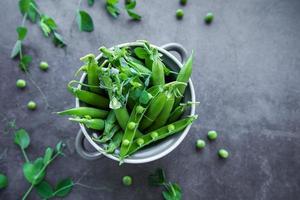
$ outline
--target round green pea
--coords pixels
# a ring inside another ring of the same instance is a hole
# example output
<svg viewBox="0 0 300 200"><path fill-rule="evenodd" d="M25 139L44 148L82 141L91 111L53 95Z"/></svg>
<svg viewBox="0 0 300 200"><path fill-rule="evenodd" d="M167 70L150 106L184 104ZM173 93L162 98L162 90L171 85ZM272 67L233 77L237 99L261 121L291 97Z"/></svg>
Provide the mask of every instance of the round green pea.
<svg viewBox="0 0 300 200"><path fill-rule="evenodd" d="M182 5L186 5L187 1L188 0L180 0L180 4Z"/></svg>
<svg viewBox="0 0 300 200"><path fill-rule="evenodd" d="M213 13L209 12L210 13L207 13L204 19L204 21L208 24L209 24L213 21L214 17Z"/></svg>
<svg viewBox="0 0 300 200"><path fill-rule="evenodd" d="M41 61L40 64L40 69L44 71L48 70L49 66L47 62L43 61Z"/></svg>
<svg viewBox="0 0 300 200"><path fill-rule="evenodd" d="M144 109L144 107L143 107L139 105L138 107L137 105L136 112L140 114L143 113Z"/></svg>
<svg viewBox="0 0 300 200"><path fill-rule="evenodd" d="M129 122L127 126L128 128L128 129L132 130L136 127L136 123L134 122Z"/></svg>
<svg viewBox="0 0 300 200"><path fill-rule="evenodd" d="M171 124L167 126L168 131L170 132L174 130L175 130L175 126L172 124Z"/></svg>
<svg viewBox="0 0 300 200"><path fill-rule="evenodd" d="M205 141L201 139L198 139L196 142L196 147L199 149L203 149L206 145Z"/></svg>
<svg viewBox="0 0 300 200"><path fill-rule="evenodd" d="M37 106L37 104L33 101L29 101L27 105L27 108L30 110L35 110Z"/></svg>
<svg viewBox="0 0 300 200"><path fill-rule="evenodd" d="M228 151L224 149L220 149L218 152L219 157L224 158L225 159L229 157L229 152Z"/></svg>
<svg viewBox="0 0 300 200"><path fill-rule="evenodd" d="M137 139L137 144L140 146L144 144L144 139L140 138Z"/></svg>
<svg viewBox="0 0 300 200"><path fill-rule="evenodd" d="M124 176L122 179L123 185L128 186L132 185L132 177L130 176Z"/></svg>
<svg viewBox="0 0 300 200"><path fill-rule="evenodd" d="M122 143L124 144L122 145L128 146L130 143L130 141L126 139L125 140L124 139Z"/></svg>
<svg viewBox="0 0 300 200"><path fill-rule="evenodd" d="M26 87L26 81L22 79L18 79L16 82L16 86L21 89Z"/></svg>
<svg viewBox="0 0 300 200"><path fill-rule="evenodd" d="M5 177L5 175L0 173L0 189L6 188L8 184L8 179L6 175Z"/></svg>
<svg viewBox="0 0 300 200"><path fill-rule="evenodd" d="M184 11L182 9L178 9L176 12L176 16L178 19L182 19L184 15Z"/></svg>
<svg viewBox="0 0 300 200"><path fill-rule="evenodd" d="M150 135L152 139L154 139L158 137L158 133L156 132L152 132Z"/></svg>
<svg viewBox="0 0 300 200"><path fill-rule="evenodd" d="M216 140L216 139L218 135L216 131L212 130L210 132L209 130L207 136L209 140Z"/></svg>

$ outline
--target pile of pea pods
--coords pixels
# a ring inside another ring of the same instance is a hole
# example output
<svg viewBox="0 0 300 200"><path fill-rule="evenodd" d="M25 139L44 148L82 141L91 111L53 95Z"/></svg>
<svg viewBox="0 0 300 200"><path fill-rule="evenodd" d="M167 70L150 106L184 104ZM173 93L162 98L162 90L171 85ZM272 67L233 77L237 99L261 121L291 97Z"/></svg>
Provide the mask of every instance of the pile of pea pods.
<svg viewBox="0 0 300 200"><path fill-rule="evenodd" d="M77 108L73 108L63 111L57 113L60 115L67 115L72 116L69 120L84 124L86 128L91 129L98 134L93 134L93 140L104 145L106 152L116 154L121 161L128 156L134 153L148 145L180 132L193 122L197 117L196 115L192 116L182 117L187 107L195 102L182 102L187 84L192 72L193 53L188 59L179 72L174 72L164 64L161 53L146 41L143 41L141 46L135 47L126 47L109 49L102 47L99 49L102 55L98 60L93 54L88 54L80 59L85 64L75 73L86 72L86 77L84 83L74 80L70 81L68 85L68 90L81 101L81 106ZM77 87L79 83L82 87Z"/></svg>

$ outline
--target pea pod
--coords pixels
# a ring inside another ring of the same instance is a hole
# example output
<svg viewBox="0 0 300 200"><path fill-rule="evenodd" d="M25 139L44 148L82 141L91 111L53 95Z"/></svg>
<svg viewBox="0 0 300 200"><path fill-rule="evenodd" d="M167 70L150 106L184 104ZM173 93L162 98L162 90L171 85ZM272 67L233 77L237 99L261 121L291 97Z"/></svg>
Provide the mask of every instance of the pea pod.
<svg viewBox="0 0 300 200"><path fill-rule="evenodd" d="M192 54L188 59L187 61L183 66L179 72L177 77L176 81L186 83L188 82L192 72L193 58L193 52ZM177 106L180 102L185 91L186 86L184 85L178 85L177 87L178 91L181 95L176 98L174 106Z"/></svg>
<svg viewBox="0 0 300 200"><path fill-rule="evenodd" d="M153 123L148 130L149 131L157 129L161 127L166 124L167 121L169 117L173 107L175 100L175 96L171 93L170 92L167 96L166 102L162 110L158 116L154 121Z"/></svg>
<svg viewBox="0 0 300 200"><path fill-rule="evenodd" d="M167 98L165 93L160 93L152 99L150 103L149 107L146 112L145 115L142 120L140 124L140 130L144 130L149 127L158 116L162 110L165 105L166 101Z"/></svg>
<svg viewBox="0 0 300 200"><path fill-rule="evenodd" d="M100 143L104 143L110 140L120 129L121 128L117 125L115 125L107 132L103 132L103 134L100 139L96 139L92 138L96 141Z"/></svg>
<svg viewBox="0 0 300 200"><path fill-rule="evenodd" d="M100 119L95 119L79 118L69 118L70 121L78 122L83 124L88 128L89 128L97 130L103 130L104 128L104 120Z"/></svg>
<svg viewBox="0 0 300 200"><path fill-rule="evenodd" d="M100 83L99 78L97 72L98 65L94 55L92 54L87 54L87 55L79 59L82 61L86 63L86 69L88 80L88 84L94 86L99 86L97 87L92 87L89 89L93 92L98 93L103 93L100 88Z"/></svg>
<svg viewBox="0 0 300 200"><path fill-rule="evenodd" d="M159 59L157 59L153 62L152 67L152 77L151 75L152 80L152 84L155 85L161 85L165 84L164 71L164 69L162 61Z"/></svg>
<svg viewBox="0 0 300 200"><path fill-rule="evenodd" d="M162 139L169 136L179 132L185 128L189 125L192 124L193 121L197 119L197 115L193 115L195 116L190 116L186 118L182 119L178 121L167 125L156 130L150 132L134 140L134 141L130 147L129 152L128 150L127 156L132 154L138 150L154 142Z"/></svg>
<svg viewBox="0 0 300 200"><path fill-rule="evenodd" d="M99 108L108 109L109 107L109 100L106 98L98 94L93 93L85 90L83 90L69 86L68 87L69 91L81 101L83 102Z"/></svg>
<svg viewBox="0 0 300 200"><path fill-rule="evenodd" d="M123 134L122 131L118 131L113 137L106 148L105 147L105 152L108 153L113 153L120 145L122 141Z"/></svg>
<svg viewBox="0 0 300 200"><path fill-rule="evenodd" d="M144 74L148 74L150 75L152 73L149 69L138 63L130 60L127 60L128 63L130 67L131 67L140 73Z"/></svg>
<svg viewBox="0 0 300 200"><path fill-rule="evenodd" d="M90 116L92 118L100 118L102 119L106 117L108 113L108 111L98 109L90 107L76 107L78 108L73 108L66 110L58 112L57 113L57 114L62 115L70 115L80 117Z"/></svg>
<svg viewBox="0 0 300 200"><path fill-rule="evenodd" d="M169 120L168 118L168 123L171 123L177 121L184 113L187 107L193 104L197 104L200 102L186 102L188 103L183 103L176 107L170 115Z"/></svg>
<svg viewBox="0 0 300 200"><path fill-rule="evenodd" d="M130 147L137 131L139 124L143 116L147 109L147 108L144 107L138 104L134 107L127 124L126 127L124 134L122 138L122 142L120 150L120 159L123 160L123 159L127 154Z"/></svg>

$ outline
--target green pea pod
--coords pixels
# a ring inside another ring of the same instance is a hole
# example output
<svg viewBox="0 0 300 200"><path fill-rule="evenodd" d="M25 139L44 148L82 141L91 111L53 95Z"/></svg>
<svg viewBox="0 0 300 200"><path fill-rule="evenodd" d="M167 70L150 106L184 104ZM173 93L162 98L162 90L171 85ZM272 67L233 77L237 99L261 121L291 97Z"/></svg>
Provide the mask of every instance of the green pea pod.
<svg viewBox="0 0 300 200"><path fill-rule="evenodd" d="M182 103L174 109L172 113L171 112L170 116L168 120L168 123L171 123L177 121L184 113L187 107L192 105L193 104L199 104L199 102L189 102L185 103Z"/></svg>
<svg viewBox="0 0 300 200"><path fill-rule="evenodd" d="M103 130L104 128L104 120L100 119L94 119L78 118L69 118L70 121L78 122L83 124L88 128L94 129L97 130Z"/></svg>
<svg viewBox="0 0 300 200"><path fill-rule="evenodd" d="M90 116L92 118L100 118L102 119L106 117L108 113L108 111L98 109L90 107L76 107L78 108L73 108L66 110L58 112L57 113L57 114L62 115L68 115L80 117Z"/></svg>
<svg viewBox="0 0 300 200"><path fill-rule="evenodd" d="M165 93L160 93L152 99L150 103L149 107L146 112L145 115L142 120L140 124L140 130L144 130L149 127L158 116L162 110L165 105L166 101L167 98Z"/></svg>
<svg viewBox="0 0 300 200"><path fill-rule="evenodd" d="M138 63L130 60L127 60L128 63L130 67L131 67L140 73L144 74L148 74L150 75L152 73L149 69Z"/></svg>
<svg viewBox="0 0 300 200"><path fill-rule="evenodd" d="M102 143L104 143L110 140L117 132L118 130L119 132L120 128L118 125L114 125L109 131L110 132L104 132L100 139L93 139L96 141Z"/></svg>
<svg viewBox="0 0 300 200"><path fill-rule="evenodd" d="M116 116L113 110L111 110L108 115L108 116L105 121L105 123L104 134L108 134L115 125L115 123L117 120L116 121Z"/></svg>
<svg viewBox="0 0 300 200"><path fill-rule="evenodd" d="M192 72L193 58L193 52L181 69L178 74L176 81L186 83L188 82ZM178 106L184 94L186 86L184 85L179 85L177 86L178 92L181 94L175 99L175 103L174 106Z"/></svg>
<svg viewBox="0 0 300 200"><path fill-rule="evenodd" d="M94 86L99 86L97 87L92 87L89 89L93 92L98 93L103 93L100 88L100 83L97 71L98 65L94 55L93 54L89 54L81 58L80 59L80 60L86 63L86 69L88 80L88 84Z"/></svg>
<svg viewBox="0 0 300 200"><path fill-rule="evenodd" d="M147 107L143 107L143 106L138 104L138 105L135 106L131 114L127 124L126 127L124 134L122 138L122 142L120 150L120 160L124 160L123 159L127 154L130 147L137 131L139 124L147 109Z"/></svg>
<svg viewBox="0 0 300 200"><path fill-rule="evenodd" d="M123 135L122 131L118 131L113 137L106 148L105 147L105 152L108 153L113 153L121 144Z"/></svg>
<svg viewBox="0 0 300 200"><path fill-rule="evenodd" d="M193 115L195 116L190 116L186 118L180 120L176 122L172 123L153 131L146 134L139 138L135 139L130 148L127 154L127 156L132 154L138 150L154 142L162 139L169 136L179 132L181 131L189 125L193 123L193 121L197 119L197 115ZM144 141L142 142L137 142L139 141Z"/></svg>
<svg viewBox="0 0 300 200"><path fill-rule="evenodd" d="M83 90L69 86L68 87L69 91L81 101L83 102L99 108L108 109L109 107L109 100L106 98L98 94L93 93L85 90Z"/></svg>
<svg viewBox="0 0 300 200"><path fill-rule="evenodd" d="M152 67L152 77L151 75L152 80L152 84L155 85L161 85L165 84L164 71L164 66L160 59L157 59L153 62Z"/></svg>
<svg viewBox="0 0 300 200"><path fill-rule="evenodd" d="M167 99L165 104L162 110L158 116L154 121L152 125L149 127L148 131L151 131L159 128L166 124L167 121L169 117L173 107L175 100L175 96L173 94L169 93L168 95L167 93Z"/></svg>

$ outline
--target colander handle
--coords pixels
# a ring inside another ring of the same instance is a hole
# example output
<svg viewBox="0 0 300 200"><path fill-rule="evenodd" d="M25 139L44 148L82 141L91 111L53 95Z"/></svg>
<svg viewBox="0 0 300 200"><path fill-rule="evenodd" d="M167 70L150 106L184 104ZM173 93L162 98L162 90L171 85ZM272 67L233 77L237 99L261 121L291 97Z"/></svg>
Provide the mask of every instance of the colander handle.
<svg viewBox="0 0 300 200"><path fill-rule="evenodd" d="M88 152L84 146L84 143L85 137L80 129L79 132L77 134L75 142L75 148L78 154L83 158L87 160L94 160L98 159L102 157L102 155L101 153L97 151L93 152Z"/></svg>
<svg viewBox="0 0 300 200"><path fill-rule="evenodd" d="M187 58L187 52L186 50L181 44L177 43L170 43L163 45L160 47L168 51L172 51L177 52L180 56L182 64L183 62L184 64Z"/></svg>

